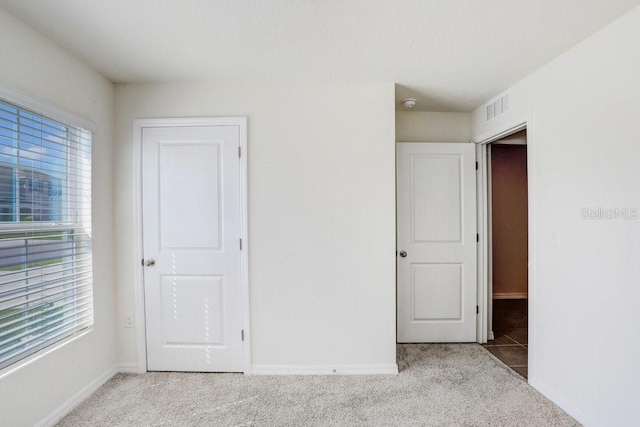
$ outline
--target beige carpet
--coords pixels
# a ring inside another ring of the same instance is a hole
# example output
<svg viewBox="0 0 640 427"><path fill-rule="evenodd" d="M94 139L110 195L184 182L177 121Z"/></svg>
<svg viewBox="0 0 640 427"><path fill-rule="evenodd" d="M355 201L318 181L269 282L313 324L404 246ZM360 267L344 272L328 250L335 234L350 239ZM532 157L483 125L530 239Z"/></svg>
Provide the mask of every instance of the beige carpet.
<svg viewBox="0 0 640 427"><path fill-rule="evenodd" d="M527 384L521 377L510 370L479 345L471 344L433 344L429 345L398 345L399 376L245 376L240 374L152 373L137 375L118 374L57 425L59 426L511 426L574 426L579 424Z"/></svg>

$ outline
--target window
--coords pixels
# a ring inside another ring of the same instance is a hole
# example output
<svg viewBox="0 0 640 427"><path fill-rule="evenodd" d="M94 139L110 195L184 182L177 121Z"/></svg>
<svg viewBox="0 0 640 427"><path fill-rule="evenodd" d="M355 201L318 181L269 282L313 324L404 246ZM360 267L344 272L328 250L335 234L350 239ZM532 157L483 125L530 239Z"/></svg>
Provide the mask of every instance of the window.
<svg viewBox="0 0 640 427"><path fill-rule="evenodd" d="M91 226L91 135L89 131L62 123L11 103L0 98L0 369L93 325Z"/></svg>

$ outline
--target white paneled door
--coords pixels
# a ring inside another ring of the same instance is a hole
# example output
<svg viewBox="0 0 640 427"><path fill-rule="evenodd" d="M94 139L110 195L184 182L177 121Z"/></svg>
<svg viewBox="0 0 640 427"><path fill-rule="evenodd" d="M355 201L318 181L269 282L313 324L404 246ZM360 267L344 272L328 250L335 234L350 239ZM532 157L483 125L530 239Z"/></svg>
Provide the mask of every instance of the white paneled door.
<svg viewBox="0 0 640 427"><path fill-rule="evenodd" d="M216 126L146 127L142 129L142 172L144 280L147 350L147 370L154 371L239 372L243 370L240 234L241 227L240 198L239 126Z"/></svg>
<svg viewBox="0 0 640 427"><path fill-rule="evenodd" d="M397 143L397 152L397 339L399 343L444 342L476 342L476 226L475 143Z"/></svg>

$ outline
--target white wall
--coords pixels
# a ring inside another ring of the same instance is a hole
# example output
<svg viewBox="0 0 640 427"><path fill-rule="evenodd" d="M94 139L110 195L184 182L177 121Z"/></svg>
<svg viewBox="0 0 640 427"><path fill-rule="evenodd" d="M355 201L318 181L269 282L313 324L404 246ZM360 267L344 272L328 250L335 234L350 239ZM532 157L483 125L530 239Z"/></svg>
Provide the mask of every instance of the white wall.
<svg viewBox="0 0 640 427"><path fill-rule="evenodd" d="M395 245L394 86L392 82L313 82L298 85L264 82L134 85L118 85L116 89L117 132L116 185L118 317L135 310L133 280L140 261L133 258L134 233L132 135L134 118L208 116L248 116L248 134L250 299L253 364L265 367L276 365L303 365L322 366L380 364L395 364ZM120 327L120 361L127 366L136 363L135 330Z"/></svg>
<svg viewBox="0 0 640 427"><path fill-rule="evenodd" d="M528 118L529 168L531 183L532 256L530 290L533 307L531 318L530 383L587 425L614 426L640 426L639 398L640 394L640 321L637 316L640 297L640 220L582 220L582 208L640 208L640 141L638 125L640 118L640 7L636 9L512 87L512 109L488 125L483 121L484 111L482 107L473 112L473 134L478 141ZM558 234L558 247L548 245L553 230Z"/></svg>
<svg viewBox="0 0 640 427"><path fill-rule="evenodd" d="M112 153L114 89L112 84L46 39L0 9L0 55L3 59L0 69L0 85L9 86L89 120L95 123L93 154L93 198L95 327L92 332L12 371L0 372L0 424L8 426L31 426L51 415L83 388L112 374L116 363L116 332L114 316L113 254L112 235Z"/></svg>
<svg viewBox="0 0 640 427"><path fill-rule="evenodd" d="M433 112L403 111L396 111L396 141L401 142L468 142L471 138L471 113Z"/></svg>

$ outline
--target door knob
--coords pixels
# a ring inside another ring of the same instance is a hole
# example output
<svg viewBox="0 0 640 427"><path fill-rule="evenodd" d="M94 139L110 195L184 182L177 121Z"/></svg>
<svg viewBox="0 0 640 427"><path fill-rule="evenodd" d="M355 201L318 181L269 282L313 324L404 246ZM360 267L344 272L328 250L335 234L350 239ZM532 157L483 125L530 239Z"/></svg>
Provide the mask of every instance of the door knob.
<svg viewBox="0 0 640 427"><path fill-rule="evenodd" d="M404 257L403 258L407 256L407 252L403 250L404 251L400 251L399 253L400 257Z"/></svg>
<svg viewBox="0 0 640 427"><path fill-rule="evenodd" d="M155 260L153 259L150 259L146 260L144 265L147 267L151 267L155 266Z"/></svg>

